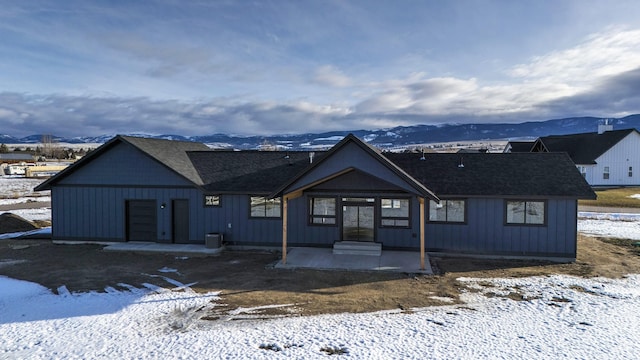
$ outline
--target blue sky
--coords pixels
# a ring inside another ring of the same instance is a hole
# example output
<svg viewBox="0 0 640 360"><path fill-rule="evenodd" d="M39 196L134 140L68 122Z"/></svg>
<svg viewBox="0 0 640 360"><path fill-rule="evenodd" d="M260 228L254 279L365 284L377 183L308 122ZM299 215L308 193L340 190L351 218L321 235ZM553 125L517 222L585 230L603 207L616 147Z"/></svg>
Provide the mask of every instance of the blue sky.
<svg viewBox="0 0 640 360"><path fill-rule="evenodd" d="M220 133L247 135L386 128L400 125L535 121L576 116L619 117L640 112L640 2L619 0L537 1L486 0L452 1L393 0L337 1L328 0L254 1L163 0L151 1L30 0L18 1L0 0L0 133L18 136L40 133L70 136L134 133L197 135Z"/></svg>

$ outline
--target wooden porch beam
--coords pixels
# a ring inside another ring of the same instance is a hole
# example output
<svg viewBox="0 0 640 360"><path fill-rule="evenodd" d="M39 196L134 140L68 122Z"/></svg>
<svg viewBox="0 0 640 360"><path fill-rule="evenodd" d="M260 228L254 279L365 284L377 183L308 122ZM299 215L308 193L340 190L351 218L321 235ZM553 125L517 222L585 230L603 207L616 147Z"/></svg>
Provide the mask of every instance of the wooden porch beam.
<svg viewBox="0 0 640 360"><path fill-rule="evenodd" d="M282 200L283 204L282 225L283 226L282 233L282 264L286 266L287 252L287 230L288 208L288 202L289 198L288 195L284 195Z"/></svg>
<svg viewBox="0 0 640 360"><path fill-rule="evenodd" d="M286 266L287 254L287 236L288 214L288 201L302 196L303 192L302 190L298 190L293 192L282 195L282 264Z"/></svg>
<svg viewBox="0 0 640 360"><path fill-rule="evenodd" d="M420 269L425 271L425 198L419 196L420 218Z"/></svg>

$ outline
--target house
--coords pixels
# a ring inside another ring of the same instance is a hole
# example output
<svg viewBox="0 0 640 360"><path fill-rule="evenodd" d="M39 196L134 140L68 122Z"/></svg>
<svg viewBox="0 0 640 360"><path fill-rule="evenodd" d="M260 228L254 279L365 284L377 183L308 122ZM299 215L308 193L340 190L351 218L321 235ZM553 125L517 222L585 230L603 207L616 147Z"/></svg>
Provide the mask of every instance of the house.
<svg viewBox="0 0 640 360"><path fill-rule="evenodd" d="M18 153L15 152L11 153L0 153L0 176L5 175L25 175L25 168L28 166L35 166L35 158L33 155L26 153Z"/></svg>
<svg viewBox="0 0 640 360"><path fill-rule="evenodd" d="M373 244L384 250L394 249L420 252L423 268L425 253L531 257L570 260L576 257L577 199L596 197L565 153L482 153L458 154L382 153L350 134L326 152L215 151L196 143L117 136L62 172L42 183L35 190L51 190L53 240L109 242L139 241L203 244L208 233L222 234L226 245L241 248L258 246L282 248L284 261L290 247L331 247L346 241Z"/></svg>
<svg viewBox="0 0 640 360"><path fill-rule="evenodd" d="M635 129L611 130L611 125L601 125L598 132L585 133L566 135L560 135L541 137L537 139L529 151L536 152L566 152L571 158L580 172L590 185L598 187L617 186L640 186L640 133Z"/></svg>
<svg viewBox="0 0 640 360"><path fill-rule="evenodd" d="M27 153L14 152L12 153L0 153L0 163L4 163L11 164L25 162L32 162L36 161L34 155Z"/></svg>
<svg viewBox="0 0 640 360"><path fill-rule="evenodd" d="M517 152L530 152L533 146L534 142L535 141L509 141L505 146L504 150L502 151L506 153Z"/></svg>

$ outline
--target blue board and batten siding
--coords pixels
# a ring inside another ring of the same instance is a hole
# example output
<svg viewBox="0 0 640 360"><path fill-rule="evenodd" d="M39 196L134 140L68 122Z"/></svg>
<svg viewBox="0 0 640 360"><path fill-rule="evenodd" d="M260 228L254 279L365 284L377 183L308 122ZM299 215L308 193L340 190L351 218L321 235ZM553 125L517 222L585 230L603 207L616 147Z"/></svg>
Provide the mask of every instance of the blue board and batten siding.
<svg viewBox="0 0 640 360"><path fill-rule="evenodd" d="M191 183L166 167L155 161L128 144L118 143L110 149L75 171L72 175L61 179L52 189L52 237L57 240L112 241L127 241L126 226L126 202L132 200L155 200L157 219L157 242L172 242L172 200L187 200L189 204L189 242L203 244L208 233L222 233L227 241L243 244L281 244L282 224L280 219L262 219L250 218L249 195L224 195L220 207L204 207L204 193Z"/></svg>
<svg viewBox="0 0 640 360"><path fill-rule="evenodd" d="M484 199L472 198L467 200L467 220L465 224L426 223L425 231L425 241L428 252L437 252L469 254L536 256L563 257L574 258L576 253L576 241L577 201L573 199L553 199L547 200L547 222L546 226L505 225L505 199Z"/></svg>
<svg viewBox="0 0 640 360"><path fill-rule="evenodd" d="M224 241L231 245L250 246L280 246L282 242L282 218L254 218L250 217L250 195L221 195L220 199L221 207L207 207L204 222L207 230L206 233L219 233L223 235Z"/></svg>
<svg viewBox="0 0 640 360"><path fill-rule="evenodd" d="M204 225L197 219L204 219L205 213L202 204L202 193L194 189L184 188L168 188L156 187L152 188L120 186L116 187L110 187L78 186L57 186L52 189L52 215L53 231L52 235L54 239L63 240L110 241L126 241L126 202L130 200L152 200L156 203L157 225L157 242L172 242L172 200L189 200L189 218L190 240L204 242Z"/></svg>

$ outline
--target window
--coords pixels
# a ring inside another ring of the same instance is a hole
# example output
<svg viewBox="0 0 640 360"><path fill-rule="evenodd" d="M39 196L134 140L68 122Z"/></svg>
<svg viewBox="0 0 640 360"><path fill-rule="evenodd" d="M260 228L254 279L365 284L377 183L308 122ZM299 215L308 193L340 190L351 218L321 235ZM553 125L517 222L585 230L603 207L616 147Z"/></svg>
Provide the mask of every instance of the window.
<svg viewBox="0 0 640 360"><path fill-rule="evenodd" d="M628 167L628 177L633 177L633 167L629 166L631 167Z"/></svg>
<svg viewBox="0 0 640 360"><path fill-rule="evenodd" d="M609 175L610 175L609 171L609 167L607 166L605 166L603 172L603 179L609 179Z"/></svg>
<svg viewBox="0 0 640 360"><path fill-rule="evenodd" d="M204 205L207 206L220 206L220 196L216 195L205 195L204 198Z"/></svg>
<svg viewBox="0 0 640 360"><path fill-rule="evenodd" d="M584 179L585 177L586 179L586 167L584 166L578 166L578 168L580 172Z"/></svg>
<svg viewBox="0 0 640 360"><path fill-rule="evenodd" d="M251 208L250 217L269 218L279 218L281 215L281 198L272 199L268 199L264 197L252 196L250 199L250 210Z"/></svg>
<svg viewBox="0 0 640 360"><path fill-rule="evenodd" d="M465 223L465 200L441 200L439 204L431 199L429 206L429 221L434 222L442 222Z"/></svg>
<svg viewBox="0 0 640 360"><path fill-rule="evenodd" d="M310 223L318 225L332 225L336 224L336 198L329 198L313 197L309 199L309 205Z"/></svg>
<svg viewBox="0 0 640 360"><path fill-rule="evenodd" d="M506 201L506 224L520 224L543 225L545 224L545 201Z"/></svg>
<svg viewBox="0 0 640 360"><path fill-rule="evenodd" d="M381 226L386 227L409 227L409 211L410 203L409 199L401 199L381 198Z"/></svg>

